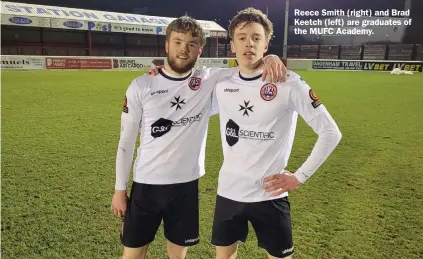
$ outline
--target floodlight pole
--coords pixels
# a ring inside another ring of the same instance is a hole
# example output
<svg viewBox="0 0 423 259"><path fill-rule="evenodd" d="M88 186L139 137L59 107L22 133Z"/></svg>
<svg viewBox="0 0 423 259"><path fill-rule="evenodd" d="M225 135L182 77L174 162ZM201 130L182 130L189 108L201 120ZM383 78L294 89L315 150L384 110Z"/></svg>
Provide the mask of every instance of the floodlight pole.
<svg viewBox="0 0 423 259"><path fill-rule="evenodd" d="M285 18L284 35L283 53L283 57L286 61L287 57L287 50L288 28L288 24L289 6L289 0L284 0L286 1L285 12Z"/></svg>
<svg viewBox="0 0 423 259"><path fill-rule="evenodd" d="M407 11L411 9L412 1L413 0L405 0L405 6L404 10ZM406 18L405 16L404 18Z"/></svg>

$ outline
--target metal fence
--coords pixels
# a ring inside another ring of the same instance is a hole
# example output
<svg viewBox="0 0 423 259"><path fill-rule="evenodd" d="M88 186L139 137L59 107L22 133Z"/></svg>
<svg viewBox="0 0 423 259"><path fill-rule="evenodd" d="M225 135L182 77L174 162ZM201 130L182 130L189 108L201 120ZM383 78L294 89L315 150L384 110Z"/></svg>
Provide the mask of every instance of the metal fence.
<svg viewBox="0 0 423 259"><path fill-rule="evenodd" d="M44 28L29 27L24 27L1 25L1 55L32 55L55 56L107 56L156 57L162 57L166 55L165 48L165 36L159 35L134 34L122 33L112 33L92 31L84 31ZM216 50L225 45L220 43L220 40L216 38L207 38L207 43L203 51L203 57L215 57L221 53Z"/></svg>
<svg viewBox="0 0 423 259"><path fill-rule="evenodd" d="M404 61L413 60L423 61L423 45L417 44L368 44L359 46L351 45L289 45L287 53L288 58L319 59L328 59L351 60L400 60Z"/></svg>
<svg viewBox="0 0 423 259"><path fill-rule="evenodd" d="M165 36L148 35L117 33L93 32L43 28L9 26L1 25L1 55L31 55L60 56L135 56L142 57L165 56ZM287 50L288 58L319 59L366 60L416 60L423 61L423 45L419 44L383 44L349 45L289 45ZM208 38L201 57L234 57L235 55L231 52L229 39L221 38ZM282 56L283 46L271 43L268 53Z"/></svg>

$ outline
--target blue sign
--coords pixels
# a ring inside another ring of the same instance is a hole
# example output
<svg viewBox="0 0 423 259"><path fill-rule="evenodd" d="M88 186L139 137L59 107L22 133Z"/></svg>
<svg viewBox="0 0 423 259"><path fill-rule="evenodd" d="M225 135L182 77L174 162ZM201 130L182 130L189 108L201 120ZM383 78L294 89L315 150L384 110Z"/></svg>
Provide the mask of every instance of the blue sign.
<svg viewBox="0 0 423 259"><path fill-rule="evenodd" d="M63 23L64 26L70 28L79 28L83 27L83 24L79 22L75 21L67 21Z"/></svg>
<svg viewBox="0 0 423 259"><path fill-rule="evenodd" d="M95 13L91 11L87 10L82 10L78 11L60 7L54 7L56 8L48 7L23 6L19 5L5 5L8 11L16 13L28 14L30 15L37 14L50 15L54 17L61 18L67 18L71 17L78 18L82 18L101 21L103 19L110 21L119 21L136 23L143 24L153 24L168 25L169 23L168 18L162 17L142 17L134 15L126 14L120 14L104 12L99 12ZM101 14L100 16L96 14Z"/></svg>
<svg viewBox="0 0 423 259"><path fill-rule="evenodd" d="M9 20L11 23L18 24L31 24L32 22L32 20L28 18L24 17L13 17L9 18Z"/></svg>
<svg viewBox="0 0 423 259"><path fill-rule="evenodd" d="M33 5L29 4L13 3L8 2L8 3L1 7L4 8L3 13L19 16L10 22L17 24L33 24L37 20L26 18L21 18L26 16L33 17L57 18L76 21L89 21L95 23L95 30L99 30L97 24L98 22L105 23L119 24L120 23L126 24L143 25L155 27L160 27L151 33L163 34L164 30L163 28L169 25L169 23L175 18L146 16L143 15L98 11L51 6ZM214 28L214 23L207 21L198 21L204 29L210 30ZM67 22L64 26L71 28L81 28L80 25L74 22ZM110 26L106 26L100 30L111 31Z"/></svg>

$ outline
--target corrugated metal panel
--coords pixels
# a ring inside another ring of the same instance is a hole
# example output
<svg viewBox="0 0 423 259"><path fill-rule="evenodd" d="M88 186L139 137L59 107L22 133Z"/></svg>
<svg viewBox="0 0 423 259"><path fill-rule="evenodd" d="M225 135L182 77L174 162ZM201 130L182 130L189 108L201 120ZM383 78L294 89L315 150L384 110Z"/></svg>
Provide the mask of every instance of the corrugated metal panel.
<svg viewBox="0 0 423 259"><path fill-rule="evenodd" d="M151 16L140 15L136 14L120 13L99 11L51 6L26 4L22 3L7 2L1 1L1 14L15 15L50 18L58 18L79 21L90 21L94 22L130 24L135 25L157 26L161 27L166 26L175 18ZM220 31L225 32L226 30L213 21L208 21L198 20L203 29L211 31Z"/></svg>

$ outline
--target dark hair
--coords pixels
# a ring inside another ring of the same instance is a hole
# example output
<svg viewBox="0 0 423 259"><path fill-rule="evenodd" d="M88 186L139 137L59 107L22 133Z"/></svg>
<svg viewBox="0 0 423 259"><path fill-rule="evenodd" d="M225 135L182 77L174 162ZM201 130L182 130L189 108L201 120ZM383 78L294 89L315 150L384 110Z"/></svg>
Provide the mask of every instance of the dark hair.
<svg viewBox="0 0 423 259"><path fill-rule="evenodd" d="M273 34L273 26L272 22L268 19L267 15L265 14L261 11L257 9L251 7L246 9L245 9L238 12L236 16L234 16L230 23L228 31L229 32L229 36L233 39L235 30L239 25L245 22L246 22L246 24L252 23L256 23L260 24L264 27L266 39L270 40Z"/></svg>
<svg viewBox="0 0 423 259"><path fill-rule="evenodd" d="M201 44L202 48L206 43L205 34L202 28L198 22L194 19L186 15L183 16L178 18L174 20L167 26L166 33L166 40L168 41L170 38L171 32L175 32L182 33L191 32L193 38L194 37L199 37L200 39Z"/></svg>

